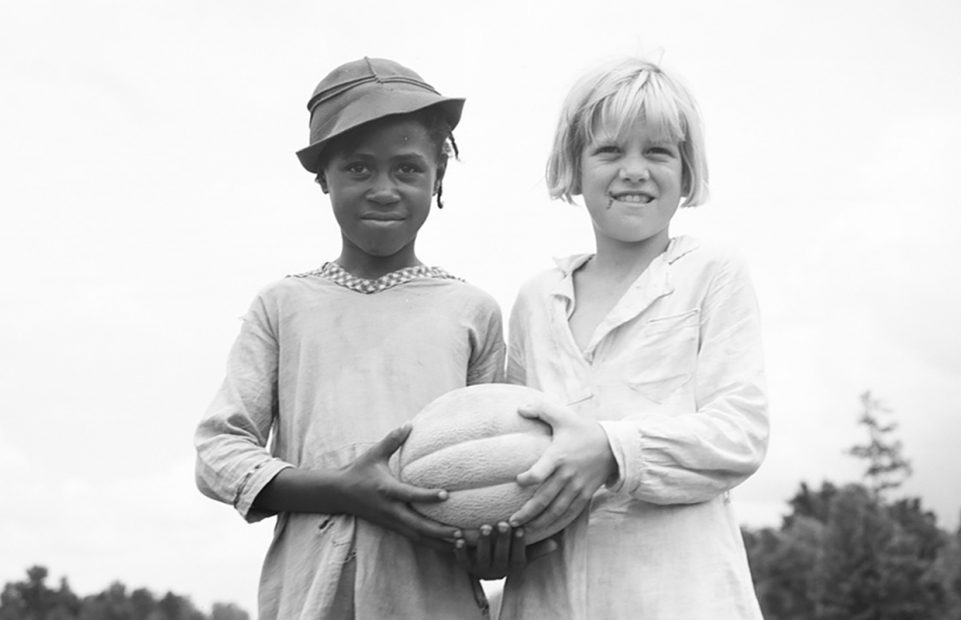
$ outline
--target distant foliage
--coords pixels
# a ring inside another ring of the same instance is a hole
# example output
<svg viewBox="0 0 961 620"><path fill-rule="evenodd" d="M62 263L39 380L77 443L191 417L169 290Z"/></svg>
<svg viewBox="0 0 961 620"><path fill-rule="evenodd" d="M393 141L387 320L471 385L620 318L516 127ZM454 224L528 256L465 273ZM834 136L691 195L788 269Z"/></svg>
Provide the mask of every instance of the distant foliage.
<svg viewBox="0 0 961 620"><path fill-rule="evenodd" d="M862 413L858 421L868 431L868 439L866 443L853 446L847 450L848 454L867 461L867 466L864 476L870 489L877 494L882 494L889 490L898 488L912 473L911 463L902 454L902 442L892 436L898 426L895 422L884 423L883 419L892 413L877 399L873 397L870 391L866 391L861 396Z"/></svg>
<svg viewBox="0 0 961 620"><path fill-rule="evenodd" d="M7 583L0 594L0 620L249 620L249 615L234 604L215 603L210 616L196 609L189 599L170 592L158 599L148 590L141 588L128 593L126 586L117 581L99 594L80 597L71 591L66 578L62 578L57 589L47 587L48 570L40 565L27 569L27 577L25 581Z"/></svg>
<svg viewBox="0 0 961 620"><path fill-rule="evenodd" d="M781 527L743 531L757 594L766 620L961 620L961 530L951 534L939 528L934 513L924 510L920 498L889 500L888 492L899 487L911 474L910 462L902 455L903 445L892 436L898 425L881 421L881 416L891 413L867 392L861 395L862 414L858 421L868 432L868 442L850 448L846 453L866 461L865 483L839 486L825 481L817 491L803 483L788 504L791 512L784 518Z"/></svg>
<svg viewBox="0 0 961 620"><path fill-rule="evenodd" d="M826 481L819 491L813 491L804 484L792 500L793 513L787 516L779 529L743 530L757 593L767 620L961 620L961 530L952 534L938 528L934 514L924 510L919 499L907 499L888 504L870 488L858 483L838 488Z"/></svg>

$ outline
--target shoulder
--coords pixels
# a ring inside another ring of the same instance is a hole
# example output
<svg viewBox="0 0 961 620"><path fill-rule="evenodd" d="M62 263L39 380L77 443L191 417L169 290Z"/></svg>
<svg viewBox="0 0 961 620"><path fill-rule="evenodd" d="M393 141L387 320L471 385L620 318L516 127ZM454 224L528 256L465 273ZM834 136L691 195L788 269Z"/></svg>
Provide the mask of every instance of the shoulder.
<svg viewBox="0 0 961 620"><path fill-rule="evenodd" d="M747 265L740 251L731 244L687 236L681 236L674 239L668 251L668 259L672 270L692 275L696 275L710 279L723 276L748 277Z"/></svg>
<svg viewBox="0 0 961 620"><path fill-rule="evenodd" d="M306 306L315 306L330 297L337 294L336 287L323 278L316 275L317 270L313 271L284 276L270 282L260 288L255 294L250 306L250 312L272 316L282 315L297 311Z"/></svg>
<svg viewBox="0 0 961 620"><path fill-rule="evenodd" d="M501 311L500 306L494 296L484 289L466 280L451 275L450 277L438 281L447 292L452 301L467 308L471 308L477 313L485 315L493 315L500 316Z"/></svg>
<svg viewBox="0 0 961 620"><path fill-rule="evenodd" d="M753 284L749 271L740 251L728 244L689 240L696 244L688 253L676 260L671 269L669 276L680 298L699 304L706 311L717 312L719 308L739 308L738 312L746 315L757 314L757 301Z"/></svg>
<svg viewBox="0 0 961 620"><path fill-rule="evenodd" d="M565 278L569 276L571 272L586 261L592 255L586 254L577 254L553 258L554 266L536 273L523 282L519 290L518 297L539 297L548 295L557 290Z"/></svg>
<svg viewBox="0 0 961 620"><path fill-rule="evenodd" d="M295 274L287 275L268 283L258 291L257 298L267 301L281 301L298 297L315 288L322 279L316 276L316 271L312 271Z"/></svg>

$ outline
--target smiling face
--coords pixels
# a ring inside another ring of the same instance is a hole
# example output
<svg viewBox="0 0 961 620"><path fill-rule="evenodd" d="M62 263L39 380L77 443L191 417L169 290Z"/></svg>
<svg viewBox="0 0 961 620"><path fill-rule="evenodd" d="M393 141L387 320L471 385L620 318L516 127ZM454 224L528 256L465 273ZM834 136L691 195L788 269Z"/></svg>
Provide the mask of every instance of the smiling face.
<svg viewBox="0 0 961 620"><path fill-rule="evenodd" d="M641 118L618 132L611 127L602 126L584 148L581 154L580 190L593 222L599 248L606 243L657 245L666 247L669 237L669 224L679 205L682 195L682 161L679 144L663 131L658 131Z"/></svg>
<svg viewBox="0 0 961 620"><path fill-rule="evenodd" d="M440 148L423 123L413 118L389 117L359 129L333 146L320 180L324 191L330 194L333 211L342 233L343 247L339 261L346 270L361 276L366 271L390 271L418 264L414 249L416 235L428 216L432 197L443 174L444 167L440 160Z"/></svg>

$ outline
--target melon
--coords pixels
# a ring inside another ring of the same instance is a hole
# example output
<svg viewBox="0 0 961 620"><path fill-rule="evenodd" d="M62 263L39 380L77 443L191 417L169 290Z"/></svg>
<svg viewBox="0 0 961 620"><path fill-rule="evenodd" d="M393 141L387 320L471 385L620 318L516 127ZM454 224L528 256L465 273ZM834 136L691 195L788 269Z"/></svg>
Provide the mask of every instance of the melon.
<svg viewBox="0 0 961 620"><path fill-rule="evenodd" d="M445 394L430 403L412 419L412 431L399 451L399 476L402 481L420 487L445 489L449 493L447 500L434 504L413 504L414 509L432 519L464 530L468 540L473 539L479 526L505 521L533 495L537 486L521 487L514 478L534 464L551 442L551 427L543 422L522 417L517 411L520 406L546 400L548 396L537 390L521 386L504 384L481 384L458 389ZM569 521L554 523L539 529L525 528L525 540L529 544L550 536L568 525Z"/></svg>

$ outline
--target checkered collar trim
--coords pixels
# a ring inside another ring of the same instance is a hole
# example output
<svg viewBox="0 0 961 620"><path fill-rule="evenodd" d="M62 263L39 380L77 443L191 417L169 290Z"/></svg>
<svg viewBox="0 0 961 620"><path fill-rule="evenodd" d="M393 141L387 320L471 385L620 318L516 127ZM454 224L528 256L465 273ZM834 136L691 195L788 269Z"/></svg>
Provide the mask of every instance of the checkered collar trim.
<svg viewBox="0 0 961 620"><path fill-rule="evenodd" d="M356 277L347 272L338 264L334 262L327 262L320 268L306 273L296 274L290 277L305 277L316 276L324 278L336 284L357 292L367 294L377 293L414 280L428 278L462 280L440 268L422 265L404 268L384 275L379 278L373 280Z"/></svg>

